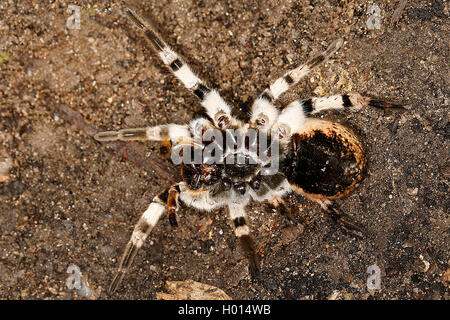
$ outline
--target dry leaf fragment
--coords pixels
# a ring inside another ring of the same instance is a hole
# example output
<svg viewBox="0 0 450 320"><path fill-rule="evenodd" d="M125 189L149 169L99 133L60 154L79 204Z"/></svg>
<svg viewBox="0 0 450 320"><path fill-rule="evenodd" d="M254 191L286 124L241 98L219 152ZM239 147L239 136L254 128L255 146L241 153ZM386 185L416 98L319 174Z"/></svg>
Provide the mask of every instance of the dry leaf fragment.
<svg viewBox="0 0 450 320"><path fill-rule="evenodd" d="M213 286L201 283L191 280L186 281L167 281L166 283L167 289L169 293L158 292L156 296L158 300L232 300L225 292L218 288Z"/></svg>

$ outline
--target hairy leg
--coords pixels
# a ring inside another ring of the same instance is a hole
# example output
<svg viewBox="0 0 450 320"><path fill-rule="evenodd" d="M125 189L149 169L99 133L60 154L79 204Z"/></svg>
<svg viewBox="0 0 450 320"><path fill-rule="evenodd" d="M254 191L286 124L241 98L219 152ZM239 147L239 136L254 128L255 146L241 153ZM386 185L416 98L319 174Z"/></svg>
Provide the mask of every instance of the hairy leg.
<svg viewBox="0 0 450 320"><path fill-rule="evenodd" d="M223 99L220 95L217 90L208 88L204 81L197 77L186 62L182 59L180 55L173 50L154 29L146 25L140 17L130 9L126 8L125 11L132 22L142 31L149 42L150 42L164 64L182 82L185 87L196 95L201 101L202 106L204 107L207 114L214 122L219 127L224 128L232 121L231 108Z"/></svg>
<svg viewBox="0 0 450 320"><path fill-rule="evenodd" d="M389 102L371 97L365 97L357 93L350 93L348 94L340 94L326 97L303 99L299 99L292 102L285 108L281 112L275 125L275 128L281 136L287 136L291 133L297 131L305 122L308 116L322 111L329 110L344 109L353 111L357 111L364 107L373 107L383 109L403 109L403 107L399 104Z"/></svg>
<svg viewBox="0 0 450 320"><path fill-rule="evenodd" d="M190 138L191 134L187 125L168 124L159 126L140 128L131 128L123 129L116 131L110 131L100 132L93 137L98 141L106 142L107 141L114 141L118 140L123 141L144 141L148 140L155 141L163 141L169 139L173 142L177 142L181 138Z"/></svg>
<svg viewBox="0 0 450 320"><path fill-rule="evenodd" d="M252 106L251 113L250 123L254 126L260 129L269 129L277 119L279 112L274 104L278 97L295 85L313 69L321 63L325 61L342 46L343 41L342 39L338 39L331 44L328 49L310 59L305 63L294 69L289 71L272 83L255 101Z"/></svg>
<svg viewBox="0 0 450 320"><path fill-rule="evenodd" d="M279 78L268 87L264 92L266 94L274 101L278 99L279 96L288 90L295 85L312 70L320 64L328 59L341 47L343 43L343 39L338 39L333 42L326 50L310 59L305 63L294 69L289 71Z"/></svg>
<svg viewBox="0 0 450 320"><path fill-rule="evenodd" d="M348 216L344 213L339 211L337 207L329 200L315 200L324 210L330 218L347 232L351 234L360 238L363 238L366 232L363 227L356 223Z"/></svg>
<svg viewBox="0 0 450 320"><path fill-rule="evenodd" d="M167 206L169 209L169 216L174 204L177 210L178 207L178 203L172 204L170 192L176 185L167 189L159 195L154 198L147 210L143 213L135 227L131 237L127 245L120 261L118 270L108 290L109 294L111 294L115 292L122 281L124 276L133 262L137 252L143 245L146 239L161 217L167 210Z"/></svg>
<svg viewBox="0 0 450 320"><path fill-rule="evenodd" d="M255 250L255 246L254 241L250 233L250 229L246 221L246 213L244 207L239 205L229 205L229 214L230 218L233 222L235 229L235 235L238 237L240 244L249 263L249 271L252 277L256 276L259 271L259 264L257 256Z"/></svg>

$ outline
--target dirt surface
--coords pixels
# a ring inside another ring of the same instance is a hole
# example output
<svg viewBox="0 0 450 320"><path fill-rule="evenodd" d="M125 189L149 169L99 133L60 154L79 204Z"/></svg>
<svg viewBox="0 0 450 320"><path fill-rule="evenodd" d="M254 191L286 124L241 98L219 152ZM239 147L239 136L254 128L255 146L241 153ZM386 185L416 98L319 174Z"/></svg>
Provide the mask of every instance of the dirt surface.
<svg viewBox="0 0 450 320"><path fill-rule="evenodd" d="M0 299L154 299L157 292L167 292L166 281L193 280L220 288L233 299L449 299L449 181L450 173L448 107L449 91L449 42L448 3L440 0L409 1L396 19L394 14L400 1L199 1L62 1L2 1L0 5L0 200ZM280 106L298 97L323 96L346 92L358 92L405 102L411 107L407 112L386 112L370 109L352 113L338 112L323 114L348 125L361 135L369 160L366 178L350 196L338 202L339 208L370 230L365 239L356 239L328 220L316 205L298 196L288 197L297 227L264 204L252 204L248 210L262 262L260 279L251 281L245 260L224 210L203 213L184 207L179 216L179 228L174 230L164 218L151 234L119 291L111 297L105 293L136 221L154 196L179 176L177 169L159 156L159 145L153 142L111 146L99 144L91 136L97 127L106 130L174 122L186 123L200 107L196 97L187 92L161 64L146 45L144 38L122 14L126 4L154 23L177 51L183 54L200 76L220 89L225 99L234 105L248 103L272 81L340 37L346 39L343 47L335 56L280 99ZM367 289L368 268L376 264L381 270L381 290ZM78 266L84 278L78 291L67 286L69 265ZM81 29L68 29L68 5L81 6ZM369 30L367 8L374 2L381 11L380 29Z"/></svg>

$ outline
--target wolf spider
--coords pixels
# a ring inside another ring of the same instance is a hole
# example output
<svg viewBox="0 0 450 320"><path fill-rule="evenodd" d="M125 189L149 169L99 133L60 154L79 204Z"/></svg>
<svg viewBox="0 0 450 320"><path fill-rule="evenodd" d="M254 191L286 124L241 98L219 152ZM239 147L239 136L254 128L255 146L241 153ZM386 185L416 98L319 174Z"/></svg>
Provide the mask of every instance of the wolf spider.
<svg viewBox="0 0 450 320"><path fill-rule="evenodd" d="M366 161L362 146L355 134L339 123L309 117L319 112L332 109L358 110L363 107L388 108L402 108L399 105L354 93L336 95L325 97L295 100L283 108L279 108L274 104L282 94L295 85L313 69L326 60L342 46L343 39L336 40L324 51L276 80L254 100L247 121L239 119L217 91L211 88L193 72L186 62L162 39L154 29L148 26L134 12L127 8L126 12L131 21L141 30L164 64L186 88L199 98L204 111L201 115L185 125L177 124L167 124L151 127L102 132L94 136L97 141L130 140L145 140L162 141L162 146L176 158L201 154L198 161L183 161L176 163L181 166L182 181L171 186L155 197L136 225L120 262L118 270L109 288L109 293L116 291L139 249L160 218L166 213L172 226L178 225L176 217L180 203L208 212L225 206L234 225L234 231L248 260L250 275L258 274L259 265L254 243L250 233L245 207L252 199L259 202L268 201L278 208L285 206L281 197L293 191L316 202L339 224L350 232L361 234L362 229L337 209L332 201L347 196L363 178ZM248 138L248 133L253 130L259 138L265 137L265 146L261 148L262 139ZM213 130L215 139L206 139L205 135ZM206 155L206 150L213 148L217 151ZM225 145L223 140L232 141L231 145ZM277 165L276 170L271 170L273 164ZM242 141L237 148L237 140Z"/></svg>

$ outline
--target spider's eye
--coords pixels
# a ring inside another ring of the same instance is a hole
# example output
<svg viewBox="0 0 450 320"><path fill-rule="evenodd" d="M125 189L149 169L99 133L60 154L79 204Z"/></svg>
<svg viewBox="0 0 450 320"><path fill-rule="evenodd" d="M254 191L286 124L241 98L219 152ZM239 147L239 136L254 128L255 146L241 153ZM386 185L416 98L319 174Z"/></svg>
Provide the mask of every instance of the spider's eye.
<svg viewBox="0 0 450 320"><path fill-rule="evenodd" d="M230 122L230 117L226 114L223 112L221 112L216 115L216 122L218 126L218 127L222 129L227 127Z"/></svg>
<svg viewBox="0 0 450 320"><path fill-rule="evenodd" d="M260 182L259 178L257 178L253 179L250 183L250 187L254 190L259 190L260 188Z"/></svg>
<svg viewBox="0 0 450 320"><path fill-rule="evenodd" d="M243 195L244 193L245 195L246 190L246 186L244 182L237 182L233 184L234 189L238 192Z"/></svg>
<svg viewBox="0 0 450 320"><path fill-rule="evenodd" d="M269 119L268 118L265 114L262 113L258 115L258 116L254 121L257 126L262 127L266 126L267 123L269 123Z"/></svg>
<svg viewBox="0 0 450 320"><path fill-rule="evenodd" d="M224 177L222 180L223 187L226 192L228 190L231 189L232 183L231 179L227 177Z"/></svg>
<svg viewBox="0 0 450 320"><path fill-rule="evenodd" d="M282 139L286 137L290 134L290 130L291 131L289 126L284 124L280 124L278 127L278 130L277 128L276 133L280 139Z"/></svg>

